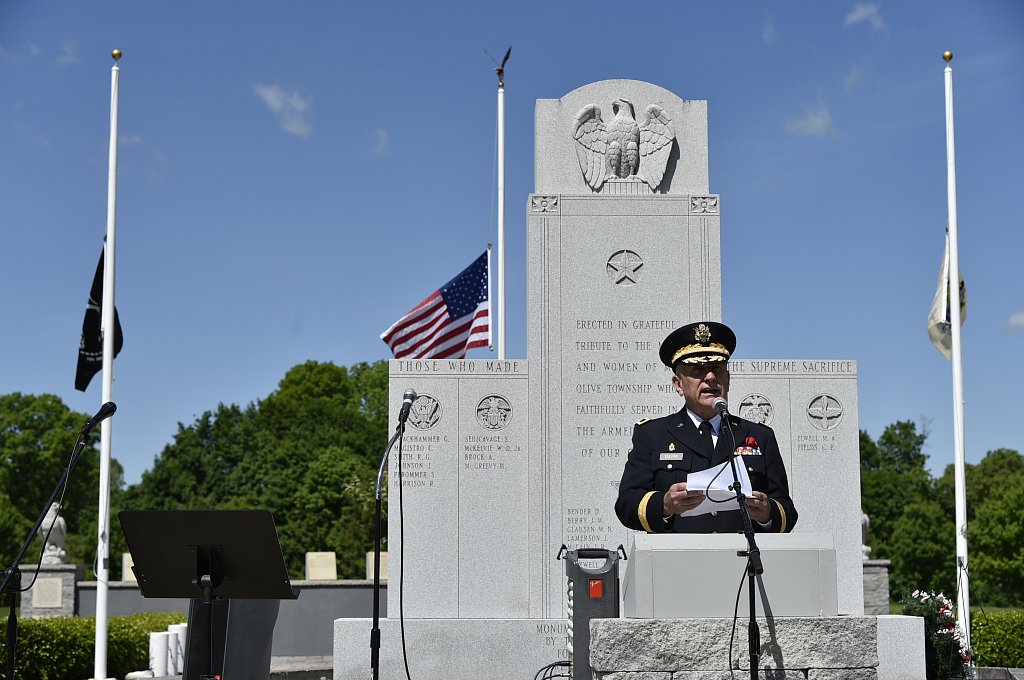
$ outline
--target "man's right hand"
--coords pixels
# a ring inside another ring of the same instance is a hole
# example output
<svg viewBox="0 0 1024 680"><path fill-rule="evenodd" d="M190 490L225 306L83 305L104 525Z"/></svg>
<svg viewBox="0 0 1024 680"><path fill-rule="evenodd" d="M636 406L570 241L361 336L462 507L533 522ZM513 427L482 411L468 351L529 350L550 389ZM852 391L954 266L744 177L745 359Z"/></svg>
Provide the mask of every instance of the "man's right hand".
<svg viewBox="0 0 1024 680"><path fill-rule="evenodd" d="M683 513L696 507L704 500L705 496L704 492L700 491L687 491L686 482L679 482L671 486L664 495L663 508L665 517Z"/></svg>

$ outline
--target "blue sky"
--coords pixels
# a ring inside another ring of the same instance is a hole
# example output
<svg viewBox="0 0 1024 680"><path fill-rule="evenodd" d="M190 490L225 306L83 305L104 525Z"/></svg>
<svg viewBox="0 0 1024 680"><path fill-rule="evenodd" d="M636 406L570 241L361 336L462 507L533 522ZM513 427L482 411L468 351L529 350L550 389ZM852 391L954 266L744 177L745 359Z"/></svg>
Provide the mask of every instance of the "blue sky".
<svg viewBox="0 0 1024 680"><path fill-rule="evenodd" d="M56 393L74 410L93 413L101 402L98 376L84 395L72 388L84 304L105 231L111 49L122 49L117 241L117 300L126 344L115 366L113 454L135 482L177 429L220 402L245 404L270 393L290 366L311 359L347 365L389 357L378 333L471 261L495 237L495 78L484 48L497 56L513 45L507 76L507 356L526 356L525 204L533 185L533 107L538 98L557 98L589 82L613 78L647 80L687 98L709 101L711 191L722 195L723 316L741 338L738 358L856 359L859 363L860 425L875 437L895 419L928 422L930 466L938 471L952 461L951 365L928 343L925 321L938 276L947 213L942 50L954 51L960 264L967 281L969 306L964 338L967 460L973 463L992 447L1023 449L1015 425L1023 403L1024 287L1020 278L1024 136L1024 4L1017 2L820 2L510 3L176 2L93 3L8 1L0 4L0 220L6 253L0 272L0 392Z"/></svg>

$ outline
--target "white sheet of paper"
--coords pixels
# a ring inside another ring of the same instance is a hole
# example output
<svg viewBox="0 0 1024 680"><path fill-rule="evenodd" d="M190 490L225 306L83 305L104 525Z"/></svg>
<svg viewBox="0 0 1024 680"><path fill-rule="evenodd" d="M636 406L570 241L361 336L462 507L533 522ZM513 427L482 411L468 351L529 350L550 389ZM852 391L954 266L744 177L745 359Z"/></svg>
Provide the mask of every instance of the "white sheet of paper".
<svg viewBox="0 0 1024 680"><path fill-rule="evenodd" d="M697 472L689 473L687 477L687 490L705 491L706 498L696 507L682 514L684 516L697 516L716 511L738 510L735 501L735 491L729 488L733 483L733 475L728 461L718 466ZM746 466L738 459L736 467L743 494L748 497L752 495L752 489Z"/></svg>

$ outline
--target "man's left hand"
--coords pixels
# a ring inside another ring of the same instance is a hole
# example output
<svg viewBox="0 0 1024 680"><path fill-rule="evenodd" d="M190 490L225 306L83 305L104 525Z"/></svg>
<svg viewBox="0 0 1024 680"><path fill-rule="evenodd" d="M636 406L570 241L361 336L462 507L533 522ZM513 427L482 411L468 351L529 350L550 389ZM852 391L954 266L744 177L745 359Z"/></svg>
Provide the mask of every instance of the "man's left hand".
<svg viewBox="0 0 1024 680"><path fill-rule="evenodd" d="M746 498L746 504L751 520L762 523L766 523L771 521L771 512L770 501L764 492L758 491L753 491L752 496Z"/></svg>

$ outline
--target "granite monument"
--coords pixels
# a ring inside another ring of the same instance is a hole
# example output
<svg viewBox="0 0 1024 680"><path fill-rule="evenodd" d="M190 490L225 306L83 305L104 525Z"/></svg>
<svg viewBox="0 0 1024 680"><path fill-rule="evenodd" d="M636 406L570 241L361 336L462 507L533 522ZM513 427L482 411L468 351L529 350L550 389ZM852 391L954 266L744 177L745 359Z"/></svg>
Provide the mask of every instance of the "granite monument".
<svg viewBox="0 0 1024 680"><path fill-rule="evenodd" d="M707 102L683 99L657 85L631 80L608 80L581 87L556 100L536 102L535 192L527 198L528 359L396 360L390 363L390 408L395 415L407 387L417 391L401 451L392 452L389 471L389 619L382 621L381 667L388 676L401 673L402 655L397 613L404 608L406 644L414 676L454 678L508 677L508 667L524 672L566 657L566 586L563 566L556 560L560 547L628 548L631 533L617 522L612 508L635 422L682 407L656 351L670 330L696 319L722 320L721 200L709 186ZM841 614L863 615L857 408L857 366L853 360L756 360L756 339L743 339L739 360L732 362L731 406L740 415L775 428L801 518L796 530L834 535ZM335 677L355 677L369 668L369 620L339 619L335 625Z"/></svg>

